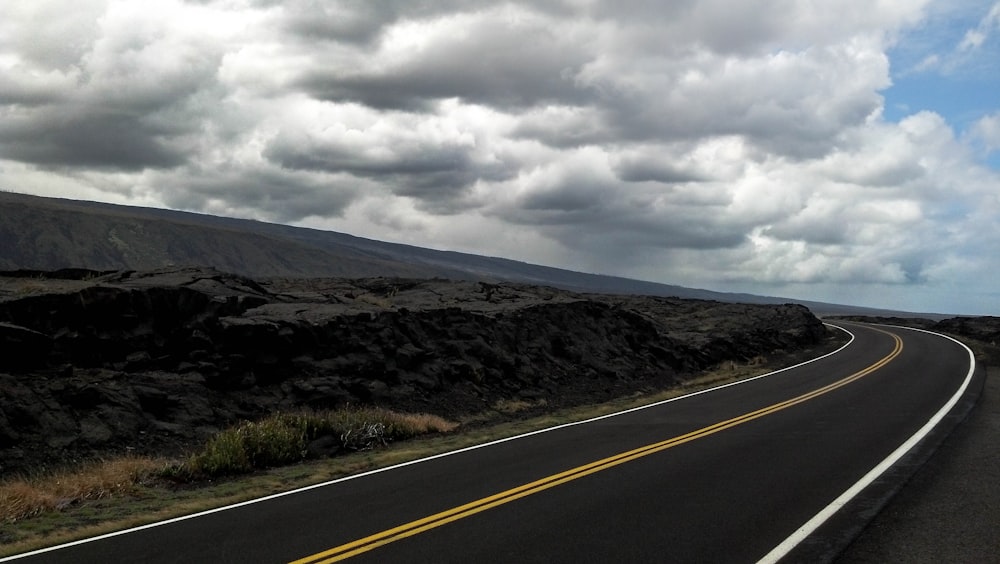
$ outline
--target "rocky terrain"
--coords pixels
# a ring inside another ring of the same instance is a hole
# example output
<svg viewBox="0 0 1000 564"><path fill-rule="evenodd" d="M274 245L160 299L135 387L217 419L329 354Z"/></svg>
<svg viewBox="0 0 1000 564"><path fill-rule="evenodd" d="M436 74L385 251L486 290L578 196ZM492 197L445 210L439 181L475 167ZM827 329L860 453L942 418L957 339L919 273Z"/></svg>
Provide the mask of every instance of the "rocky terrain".
<svg viewBox="0 0 1000 564"><path fill-rule="evenodd" d="M816 344L828 335L822 323L803 306L738 304L670 298L584 294L512 283L374 278L251 279L207 269L176 268L147 271L100 272L80 269L46 272L19 271L0 274L0 476L101 454L174 453L239 420L256 418L278 410L316 409L365 404L455 417L482 412L502 400L545 401L548 407L598 401L640 390L663 388L723 361L745 362L756 357Z"/></svg>

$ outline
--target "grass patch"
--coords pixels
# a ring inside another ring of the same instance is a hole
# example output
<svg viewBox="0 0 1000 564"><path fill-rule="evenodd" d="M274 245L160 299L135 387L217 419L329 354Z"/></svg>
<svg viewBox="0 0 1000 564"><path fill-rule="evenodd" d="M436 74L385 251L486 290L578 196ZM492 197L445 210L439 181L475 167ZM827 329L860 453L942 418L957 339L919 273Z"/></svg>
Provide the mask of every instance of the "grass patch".
<svg viewBox="0 0 1000 564"><path fill-rule="evenodd" d="M165 462L143 457L123 457L114 459L92 462L71 471L31 478L27 477L11 479L0 484L0 522L8 523L15 522L50 511L63 510L84 501L131 494L165 467Z"/></svg>
<svg viewBox="0 0 1000 564"><path fill-rule="evenodd" d="M431 414L406 414L378 408L349 408L320 412L277 413L256 422L246 421L215 436L202 449L187 460L167 472L168 476L183 479L213 477L250 473L255 470L296 463L315 455L367 450L393 442L429 433L452 431L458 425ZM310 445L322 439L322 449L310 449Z"/></svg>
<svg viewBox="0 0 1000 564"><path fill-rule="evenodd" d="M545 407L548 403L545 399L532 400L514 399L500 399L491 406L493 410L509 415L539 408Z"/></svg>
<svg viewBox="0 0 1000 564"><path fill-rule="evenodd" d="M197 482L300 462L311 456L307 447L310 441L325 437L334 439L326 445L336 452L357 452L424 434L451 431L458 425L430 414L405 414L377 408L360 408L311 413L277 413L256 422L246 421L219 433L186 460L180 461L131 456L88 463L81 467L33 477L19 477L0 482L0 524L9 525L48 513L65 511L89 502L115 497L149 495L149 488L168 482ZM5 540L0 529L0 544Z"/></svg>

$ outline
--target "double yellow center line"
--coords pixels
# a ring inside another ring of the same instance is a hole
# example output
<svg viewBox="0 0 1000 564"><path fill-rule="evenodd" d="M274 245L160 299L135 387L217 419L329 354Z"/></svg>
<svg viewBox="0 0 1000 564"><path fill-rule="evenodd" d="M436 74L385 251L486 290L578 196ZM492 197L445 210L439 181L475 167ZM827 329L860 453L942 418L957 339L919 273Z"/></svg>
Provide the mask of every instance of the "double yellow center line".
<svg viewBox="0 0 1000 564"><path fill-rule="evenodd" d="M481 499L392 528L295 561L290 564L324 564L344 560L411 536L577 479L716 433L810 400L851 383L881 368L898 356L904 348L900 336L880 330L891 336L895 343L892 352L875 363L849 376L825 386L788 400L669 439L631 450L531 482Z"/></svg>

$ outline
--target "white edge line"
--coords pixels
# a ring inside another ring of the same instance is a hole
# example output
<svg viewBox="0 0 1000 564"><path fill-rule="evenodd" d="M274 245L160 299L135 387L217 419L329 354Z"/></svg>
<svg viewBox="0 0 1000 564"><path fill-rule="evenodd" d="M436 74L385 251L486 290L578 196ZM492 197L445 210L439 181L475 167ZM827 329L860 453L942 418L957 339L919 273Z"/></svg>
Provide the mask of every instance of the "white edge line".
<svg viewBox="0 0 1000 564"><path fill-rule="evenodd" d="M953 396L913 435L882 461L828 505L757 562L760 564L772 564L777 562L815 531L838 511L895 464L915 446L929 434L958 402L971 382L976 368L974 353L964 344L949 336L922 329L890 325L883 325L888 327L923 332L953 341L966 350L969 356L970 368L962 384Z"/></svg>
<svg viewBox="0 0 1000 564"><path fill-rule="evenodd" d="M823 359L843 351L855 341L855 335L842 327L824 322L824 325L843 331L850 336L849 341L837 349L821 356L765 374L713 387L653 403L580 421L563 424L438 454L324 482L221 507L96 536L6 557L0 558L0 563L33 556L48 552L67 548L183 521L295 494L408 466L528 437L569 427L586 424L601 420L651 408L767 377L803 366Z"/></svg>

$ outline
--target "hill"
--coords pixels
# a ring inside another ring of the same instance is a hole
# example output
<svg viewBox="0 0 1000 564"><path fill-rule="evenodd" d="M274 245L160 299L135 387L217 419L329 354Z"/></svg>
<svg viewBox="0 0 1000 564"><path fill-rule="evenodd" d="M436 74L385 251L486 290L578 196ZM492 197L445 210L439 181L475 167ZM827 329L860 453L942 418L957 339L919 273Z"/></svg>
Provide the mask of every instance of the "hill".
<svg viewBox="0 0 1000 564"><path fill-rule="evenodd" d="M0 270L52 270L77 267L98 270L149 270L182 266L208 267L248 277L336 277L353 278L376 277L433 278L495 282L506 281L550 286L570 291L689 298L741 303L778 304L793 301L805 305L817 314L900 315L896 312L748 294L724 293L610 276L581 273L505 259L383 242L335 232L185 212L40 197L0 191Z"/></svg>

